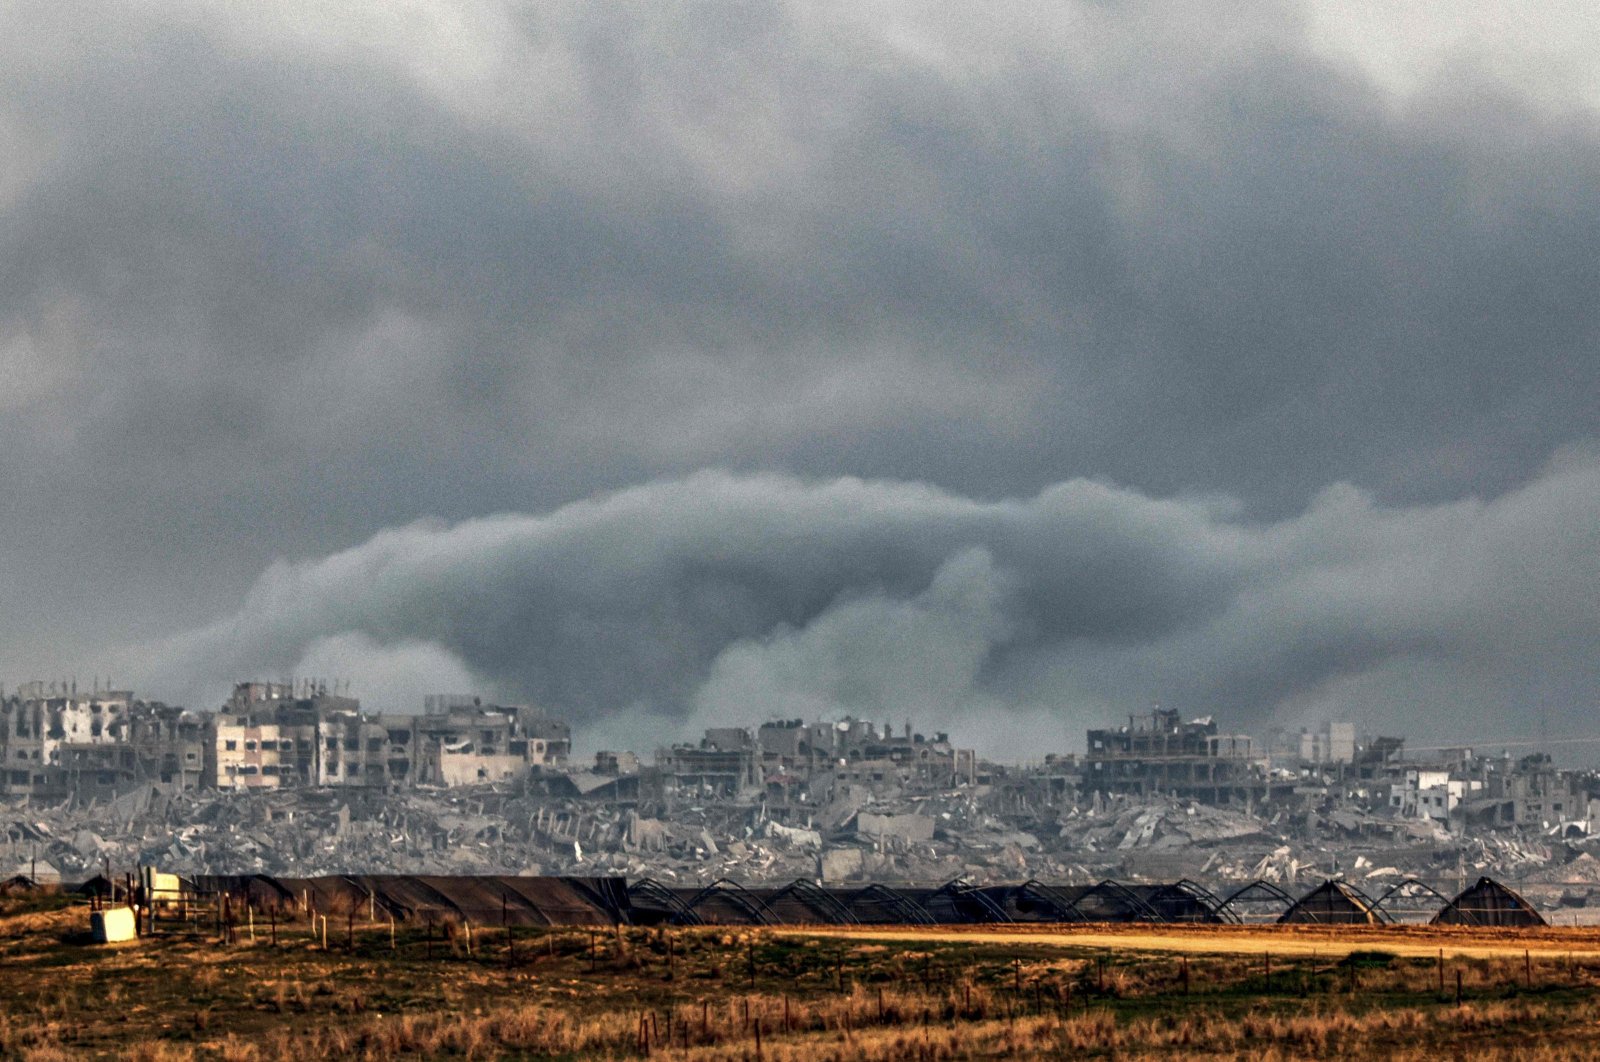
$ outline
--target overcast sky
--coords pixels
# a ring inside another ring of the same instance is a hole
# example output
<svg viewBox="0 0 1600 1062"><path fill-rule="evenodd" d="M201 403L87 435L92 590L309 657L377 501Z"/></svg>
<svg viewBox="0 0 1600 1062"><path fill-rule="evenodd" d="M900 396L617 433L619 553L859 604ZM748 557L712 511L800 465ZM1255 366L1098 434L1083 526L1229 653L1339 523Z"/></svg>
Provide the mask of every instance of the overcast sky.
<svg viewBox="0 0 1600 1062"><path fill-rule="evenodd" d="M1600 733L1600 7L1580 2L1115 3L597 3L400 0L255 5L189 0L62 4L13 0L0 14L0 679L107 676L153 695L211 708L236 678L347 677L371 707L414 708L423 691L468 688L572 712L595 742L649 744L715 722L854 713L946 729L996 755L1036 755L1155 702L1245 729L1339 718L1424 739Z"/></svg>

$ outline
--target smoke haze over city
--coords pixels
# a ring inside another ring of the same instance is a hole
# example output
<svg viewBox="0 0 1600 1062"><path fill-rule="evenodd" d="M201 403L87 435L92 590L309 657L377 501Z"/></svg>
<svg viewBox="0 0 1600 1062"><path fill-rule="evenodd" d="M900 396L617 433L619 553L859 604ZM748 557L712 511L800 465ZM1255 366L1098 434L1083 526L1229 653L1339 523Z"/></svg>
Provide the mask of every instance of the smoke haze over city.
<svg viewBox="0 0 1600 1062"><path fill-rule="evenodd" d="M0 14L0 405L0 680L111 677L156 697L209 709L243 678L348 677L365 705L405 708L430 691L471 689L582 718L586 742L644 745L721 723L848 714L953 731L986 754L1020 758L1075 747L1087 728L1159 704L1247 727L1347 718L1367 729L1458 739L1589 736L1600 691L1600 15L1586 5L1085 3L964 5L309 3L275 8L162 0L150 3L10 4Z"/></svg>

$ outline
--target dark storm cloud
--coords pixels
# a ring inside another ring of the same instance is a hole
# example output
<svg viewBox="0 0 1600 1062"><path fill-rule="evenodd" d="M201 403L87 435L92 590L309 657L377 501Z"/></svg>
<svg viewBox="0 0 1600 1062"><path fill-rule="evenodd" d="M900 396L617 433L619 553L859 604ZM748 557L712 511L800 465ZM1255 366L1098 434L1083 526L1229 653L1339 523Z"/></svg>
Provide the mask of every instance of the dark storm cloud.
<svg viewBox="0 0 1600 1062"><path fill-rule="evenodd" d="M262 450L288 466L270 490L293 493L331 456L365 475L418 486L408 472L481 416L501 427L469 451L488 466L483 491L524 484L523 446L541 445L573 495L609 464L615 476L719 461L906 475L969 489L1032 489L1067 470L1098 472L1165 491L1203 485L1293 507L1323 483L1350 476L1405 494L1510 486L1558 444L1593 430L1594 386L1571 368L1595 331L1596 141L1590 121L1549 115L1492 86L1394 109L1373 86L1311 54L1288 16L1220 28L1197 6L1157 19L1140 6L936 17L757 5L648 14L621 8L480 4L246 15L204 4L19 10L8 56L8 122L23 145L3 247L0 306L9 329L75 366L42 388L62 405L101 400L74 456L101 466L160 456L135 483L164 475L169 454L198 455L205 489L249 489ZM427 377L392 389L381 367L323 403L292 400L326 382L363 338L398 320L419 331L429 352ZM344 431L340 410L375 405L390 415L387 431ZM835 402L834 381L872 389L865 403ZM47 335L52 312L77 325Z"/></svg>
<svg viewBox="0 0 1600 1062"><path fill-rule="evenodd" d="M418 518L549 510L596 493L707 467L923 482L970 507L1087 475L1160 497L1227 495L1240 513L1284 526L1330 483L1351 482L1399 508L1524 490L1553 451L1596 434L1600 140L1590 99L1557 106L1539 70L1437 46L1406 90L1317 12L1287 4L1223 18L1207 3L932 6L510 4L499 0L259 7L168 0L142 4L12 4L0 16L0 557L15 599L51 602L0 624L0 663L8 676L80 666L105 647L202 624L276 557L314 557ZM750 554L774 593L684 575L686 620L669 625L685 652L665 653L621 617L591 619L595 639L618 641L618 674L511 666L495 633L399 626L366 634L403 671L398 638L447 646L474 667L553 697L613 704L660 653L663 699L709 710L703 672L733 640L812 621L841 596L895 602L909 630L986 570L1028 572L998 615L1019 643L1093 646L1074 666L1119 678L1121 655L1213 622L1238 572L1227 555L1142 567L1172 529L1156 523L1095 540L1093 565L999 539L960 561L952 543L884 544L812 584ZM1204 678L1257 704L1292 700L1327 662L1325 638L1284 652L1282 680L1242 656ZM490 622L525 628L527 657L555 654L563 632L489 595ZM1032 660L1025 648L976 665L993 684L1055 673L1060 653ZM1387 637L1337 650L1392 661ZM262 667L297 663L268 638ZM748 654L719 665L724 689ZM772 649L805 658L801 635Z"/></svg>
<svg viewBox="0 0 1600 1062"><path fill-rule="evenodd" d="M1385 509L1349 486L1327 490L1305 513L1273 523L1243 521L1220 503L1165 501L1087 481L1064 482L1025 500L982 502L914 484L849 480L818 482L709 473L638 488L535 516L512 515L390 530L347 552L266 572L233 615L146 653L151 682L182 675L192 698L217 699L231 678L260 669L279 675L342 667L352 675L386 654L416 660L417 690L469 676L508 697L528 697L584 720L592 735L792 714L932 719L995 751L1037 749L1028 727L1046 726L1049 741L1077 743L1081 727L1153 699L1248 726L1326 712L1381 725L1435 726L1456 718L1461 738L1503 736L1535 703L1552 704L1560 725L1579 725L1600 693L1599 653L1600 459L1577 453L1497 501ZM1395 670L1456 676L1433 692L1386 693L1383 679Z"/></svg>

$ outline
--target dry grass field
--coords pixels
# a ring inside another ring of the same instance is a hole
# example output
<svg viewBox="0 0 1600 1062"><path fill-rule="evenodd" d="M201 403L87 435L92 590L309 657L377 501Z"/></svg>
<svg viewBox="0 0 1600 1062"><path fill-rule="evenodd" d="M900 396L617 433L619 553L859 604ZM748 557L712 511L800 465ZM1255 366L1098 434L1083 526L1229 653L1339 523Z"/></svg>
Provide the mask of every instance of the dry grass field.
<svg viewBox="0 0 1600 1062"><path fill-rule="evenodd" d="M330 926L327 947L307 923L239 930L230 944L199 926L109 947L88 944L86 910L56 896L0 899L0 1057L39 1060L88 1057L142 1059L632 1058L734 1060L1034 1058L1051 1057L1182 1058L1429 1057L1578 1058L1600 1055L1600 930L1485 931L1427 929L1061 927L906 930L520 929L450 927L448 933L357 922Z"/></svg>

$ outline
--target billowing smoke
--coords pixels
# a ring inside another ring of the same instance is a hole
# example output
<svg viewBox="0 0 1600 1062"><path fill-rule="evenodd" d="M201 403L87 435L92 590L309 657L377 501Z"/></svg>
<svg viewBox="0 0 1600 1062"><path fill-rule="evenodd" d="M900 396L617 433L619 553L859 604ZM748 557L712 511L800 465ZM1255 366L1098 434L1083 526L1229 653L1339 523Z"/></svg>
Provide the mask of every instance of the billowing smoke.
<svg viewBox="0 0 1600 1062"><path fill-rule="evenodd" d="M231 616L136 654L148 687L193 704L213 704L236 679L347 667L372 707L407 708L426 690L472 684L490 695L541 702L572 717L588 745L620 740L640 746L712 724L851 714L942 730L993 755L1029 756L1081 746L1083 728L1161 703L1243 728L1335 717L1419 737L1491 738L1545 719L1553 737L1579 726L1600 692L1600 454L1568 452L1524 487L1495 499L1391 508L1348 486L1326 489L1300 514L1275 522L1248 521L1226 497L1155 498L1095 481L1069 480L1024 499L978 500L913 483L706 472L597 497L540 515L503 514L450 525L426 522L385 531L346 552L268 568Z"/></svg>
<svg viewBox="0 0 1600 1062"><path fill-rule="evenodd" d="M726 717L748 697L799 707L828 700L963 726L975 711L1078 724L1154 700L1233 716L1487 705L1484 730L1530 699L1560 704L1583 691L1590 645L1565 586L1527 591L1523 576L1586 571L1470 555L1561 479L1533 480L1558 449L1600 434L1600 4L1495 2L1261 3L994 0L979 4L580 0L306 0L277 5L193 0L9 0L0 4L0 583L0 681L108 671L111 648L197 628L226 613L273 558L339 557L270 570L235 618L176 642L142 671L197 704L238 674L348 672L373 702L464 679L654 734L660 721ZM705 468L793 474L796 480L689 478ZM1529 629L1559 641L1498 660Z"/></svg>

